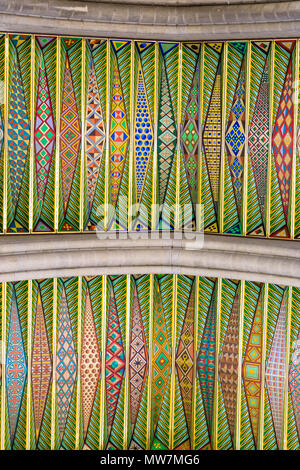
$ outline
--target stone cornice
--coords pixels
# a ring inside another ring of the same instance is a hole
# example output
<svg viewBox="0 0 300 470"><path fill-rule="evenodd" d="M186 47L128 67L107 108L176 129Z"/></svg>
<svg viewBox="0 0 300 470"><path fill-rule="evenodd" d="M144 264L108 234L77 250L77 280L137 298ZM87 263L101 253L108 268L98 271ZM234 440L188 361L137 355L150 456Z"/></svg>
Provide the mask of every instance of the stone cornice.
<svg viewBox="0 0 300 470"><path fill-rule="evenodd" d="M220 277L261 282L269 282L300 287L300 244L292 241L268 240L212 235L205 235L203 247L199 249L191 249L187 242L176 238L176 234L170 239L145 240L122 239L108 240L98 239L95 234L91 234L7 236L1 236L0 255L0 281L16 281L20 280L79 275L117 274L176 273Z"/></svg>
<svg viewBox="0 0 300 470"><path fill-rule="evenodd" d="M189 1L188 5L181 2L162 5L160 0L151 5L147 2L129 1L124 3L68 0L12 0L8 1L0 0L0 30L5 31L27 32L43 34L56 34L107 37L118 37L139 39L198 40L253 38L282 38L299 36L300 30L300 1L280 1L247 3L240 1L236 4L214 2L210 4L194 5L199 2Z"/></svg>

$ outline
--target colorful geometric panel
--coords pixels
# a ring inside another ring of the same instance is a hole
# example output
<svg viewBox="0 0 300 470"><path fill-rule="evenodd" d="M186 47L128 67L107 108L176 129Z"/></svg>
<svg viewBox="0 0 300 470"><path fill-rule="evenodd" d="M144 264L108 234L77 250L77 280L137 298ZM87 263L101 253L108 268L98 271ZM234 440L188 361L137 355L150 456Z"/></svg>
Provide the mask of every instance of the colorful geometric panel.
<svg viewBox="0 0 300 470"><path fill-rule="evenodd" d="M83 326L83 332L82 347L80 371L81 380L82 402L83 424L84 439L86 437L92 411L100 374L101 366L99 348L91 302L89 290L87 290Z"/></svg>
<svg viewBox="0 0 300 470"><path fill-rule="evenodd" d="M164 62L162 62L162 74L160 88L160 94L158 122L158 140L157 144L158 154L158 174L159 196L159 203L162 204L164 203L168 185L169 178L175 153L176 145L177 133L175 120L168 80Z"/></svg>
<svg viewBox="0 0 300 470"><path fill-rule="evenodd" d="M292 165L293 139L293 92L292 59L290 59L279 105L272 137L272 144L277 174L283 207L286 220L288 220L288 214Z"/></svg>
<svg viewBox="0 0 300 470"><path fill-rule="evenodd" d="M148 102L146 89L141 65L139 63L137 93L136 111L135 124L135 161L136 183L136 193L137 203L141 202L141 199L146 178L153 144L153 131L150 110Z"/></svg>
<svg viewBox="0 0 300 470"><path fill-rule="evenodd" d="M35 319L35 323L32 353L32 370L31 374L32 378L33 402L35 421L36 438L38 439L40 431L48 393L52 374L52 361L50 353L49 344L47 336L47 332L40 290L38 290L38 294Z"/></svg>
<svg viewBox="0 0 300 470"><path fill-rule="evenodd" d="M298 436L300 436L300 389L299 385L300 379L300 334L299 332L297 339L293 342L292 347L292 354L290 367L289 372L289 385L292 401L293 408Z"/></svg>
<svg viewBox="0 0 300 470"><path fill-rule="evenodd" d="M268 58L266 58L265 64L262 75L252 120L250 125L248 141L249 151L254 177L257 194L262 220L265 221L265 210L266 188L268 163L269 141L269 101L268 97L269 65Z"/></svg>
<svg viewBox="0 0 300 470"><path fill-rule="evenodd" d="M221 93L221 61L219 61L208 109L203 132L203 145L205 158L209 180L209 184L211 189L215 211L218 214L219 194L220 173L221 151L221 140L222 118Z"/></svg>
<svg viewBox="0 0 300 470"><path fill-rule="evenodd" d="M28 152L30 140L30 124L26 101L25 98L24 89L18 57L16 55L12 67L13 67L11 75L11 88L9 104L7 138L8 157L10 177L12 205L16 208L23 179L26 162L28 156Z"/></svg>
<svg viewBox="0 0 300 470"><path fill-rule="evenodd" d="M64 214L66 214L75 171L77 163L81 141L81 134L80 123L72 76L68 54L66 54L64 74L63 85L60 130L60 144L61 166L62 188Z"/></svg>
<svg viewBox="0 0 300 470"><path fill-rule="evenodd" d="M241 212L242 196L244 159L245 137L245 63L243 60L241 67L236 89L225 138L227 148L229 165L238 211Z"/></svg>
<svg viewBox="0 0 300 470"><path fill-rule="evenodd" d="M87 186L89 210L91 210L98 179L100 167L104 149L105 141L105 128L97 81L93 59L91 57L89 75L86 120L86 130L85 141L86 157L87 179Z"/></svg>
<svg viewBox="0 0 300 470"><path fill-rule="evenodd" d="M282 429L283 417L284 389L285 375L285 359L286 337L286 301L285 296L283 296L277 321L269 358L266 367L266 381L275 430L278 449L281 445Z"/></svg>
<svg viewBox="0 0 300 470"><path fill-rule="evenodd" d="M238 349L239 327L239 308L238 289L237 287L232 307L220 356L219 363L219 374L224 400L231 436L234 440L235 424L237 391L238 369Z"/></svg>
<svg viewBox="0 0 300 470"><path fill-rule="evenodd" d="M169 377L171 370L171 355L170 346L167 327L166 324L165 314L162 303L161 295L158 284L155 281L154 314L154 328L153 351L153 380L152 384L153 396L153 408L152 412L153 420L153 429L155 429L158 421Z"/></svg>
<svg viewBox="0 0 300 470"><path fill-rule="evenodd" d="M186 311L179 343L176 354L176 365L178 378L183 404L185 414L185 418L189 428L191 427L192 405L193 379L194 348L194 303L195 293L193 288L190 295L189 303Z"/></svg>
<svg viewBox="0 0 300 470"><path fill-rule="evenodd" d="M184 123L183 121L181 140L182 138L183 153L186 172L191 198L194 204L197 202L197 192L198 184L197 186L199 141L199 63L195 71L193 81L185 114Z"/></svg>
<svg viewBox="0 0 300 470"><path fill-rule="evenodd" d="M36 182L38 203L40 210L42 205L48 180L49 172L55 144L55 127L48 83L44 62L42 57L39 71L35 118L34 133L35 158L36 174Z"/></svg>
<svg viewBox="0 0 300 470"><path fill-rule="evenodd" d="M72 329L66 296L65 288L63 287L62 295L61 299L58 326L57 363L56 372L57 394L58 420L59 429L61 441L64 435L65 428L68 417L70 405L75 385L75 381L77 376L77 361L74 344L73 334Z"/></svg>
<svg viewBox="0 0 300 470"><path fill-rule="evenodd" d="M260 293L252 325L243 363L242 374L248 408L250 416L252 430L256 445L258 441L260 403L261 393L262 358L262 332L263 310L261 295Z"/></svg>
<svg viewBox="0 0 300 470"><path fill-rule="evenodd" d="M13 291L11 305L7 345L5 375L7 395L7 411L9 422L11 440L13 441L17 425L27 376L27 363L22 335L22 332L17 304L16 296L14 290Z"/></svg>
<svg viewBox="0 0 300 470"><path fill-rule="evenodd" d="M108 429L111 429L114 419L119 396L125 370L125 355L124 351L116 302L113 293L111 293L109 306L108 319L107 326L108 324L106 348L105 370L106 378L106 397L107 419L107 423Z"/></svg>
<svg viewBox="0 0 300 470"><path fill-rule="evenodd" d="M213 405L214 399L215 368L215 346L216 324L216 304L215 293L213 292L211 299L203 333L200 347L197 360L197 368L201 389L207 425L210 433L212 433Z"/></svg>
<svg viewBox="0 0 300 470"><path fill-rule="evenodd" d="M129 130L127 122L127 118L124 98L118 65L116 60L115 60L113 72L112 97L110 130L110 164L111 186L111 196L112 204L115 206L117 202L124 168L127 156L127 151L129 143Z"/></svg>
<svg viewBox="0 0 300 470"><path fill-rule="evenodd" d="M142 319L136 288L135 289L132 308L131 336L130 345L130 357L129 361L130 373L130 399L131 421L131 426L133 431L135 425L145 383L145 379L148 367L148 356L145 339L145 336Z"/></svg>
<svg viewBox="0 0 300 470"><path fill-rule="evenodd" d="M0 284L0 300L4 308L0 331L6 337L5 363L0 377L3 402L1 407L2 433L1 448L10 449L143 449L187 450L230 449L299 449L299 393L300 289L246 281L163 274L164 275L112 276L107 275L24 281L14 284L9 282Z"/></svg>

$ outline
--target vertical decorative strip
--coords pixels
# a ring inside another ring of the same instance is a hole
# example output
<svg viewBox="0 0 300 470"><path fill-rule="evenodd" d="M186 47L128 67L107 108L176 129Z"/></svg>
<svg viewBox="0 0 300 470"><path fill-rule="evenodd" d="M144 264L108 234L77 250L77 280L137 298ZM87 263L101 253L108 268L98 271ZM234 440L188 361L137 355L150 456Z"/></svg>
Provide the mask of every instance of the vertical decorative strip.
<svg viewBox="0 0 300 470"><path fill-rule="evenodd" d="M295 201L296 197L295 190L296 192L297 158L297 127L299 112L299 81L298 77L299 71L299 40L297 40L294 51L293 84L293 124L293 138L292 161L291 190L290 203L290 235L293 240L295 237Z"/></svg>
<svg viewBox="0 0 300 470"><path fill-rule="evenodd" d="M57 59L56 57L57 64L56 87L56 130L57 128L55 146L56 150L55 157L55 197L55 216L54 229L56 233L58 232L59 216L59 196L60 160L60 138L59 125L60 121L61 99L61 95L60 91L61 83L60 77L61 79L61 39L59 36L57 39Z"/></svg>
<svg viewBox="0 0 300 470"><path fill-rule="evenodd" d="M238 366L237 389L236 412L236 418L235 441L235 449L240 451L240 442L241 420L241 397L242 375L242 360L243 340L243 336L242 331L244 319L245 292L245 281L240 281L240 290L239 313L239 329L238 352Z"/></svg>
<svg viewBox="0 0 300 470"><path fill-rule="evenodd" d="M243 206L242 215L242 234L247 236L247 204L248 182L248 161L249 149L248 145L249 131L249 115L250 95L249 91L250 87L250 67L251 61L252 43L248 41L247 53L246 51L245 84L245 140L244 163L243 186L243 195L242 208Z"/></svg>
<svg viewBox="0 0 300 470"><path fill-rule="evenodd" d="M264 401L265 393L265 369L266 365L264 359L266 354L267 334L267 315L268 309L269 287L269 283L264 285L263 310L263 318L262 345L262 354L263 362L262 360L261 383L260 411L259 422L259 429L257 450L263 450L264 430L264 415L265 399Z"/></svg>
<svg viewBox="0 0 300 470"><path fill-rule="evenodd" d="M176 164L176 209L174 225L174 230L179 230L180 225L180 221L182 218L182 209L180 206L180 168L181 140L181 108L182 86L182 43L179 43L178 68L178 93L176 119L177 117L177 141Z"/></svg>
<svg viewBox="0 0 300 470"><path fill-rule="evenodd" d="M108 229L108 210L109 198L110 176L110 142L109 135L110 123L111 101L110 85L111 81L111 44L109 40L106 41L107 46L107 50L106 73L106 138L105 165L105 197L104 202L105 206L104 211L104 230L107 231Z"/></svg>
<svg viewBox="0 0 300 470"><path fill-rule="evenodd" d="M78 369L76 383L76 393L77 397L76 406L76 432L75 449L80 451L80 437L81 415L81 386L80 367L81 361L82 339L82 299L83 295L82 282L82 278L81 275L78 279L78 300L77 323L78 327L77 338L77 359ZM85 41L82 42L85 44Z"/></svg>
<svg viewBox="0 0 300 470"><path fill-rule="evenodd" d="M199 339L198 334L199 330L198 326L199 318L199 276L196 276L194 281L195 285L194 294L195 294L194 305L194 333L193 356L193 378L192 401L191 428L191 449L195 451L195 438L197 422L196 421L196 414L197 400L196 402L197 397L196 393L197 389L197 353L199 348L198 345ZM201 116L201 110L200 113Z"/></svg>
<svg viewBox="0 0 300 470"><path fill-rule="evenodd" d="M153 290L154 282L154 275L150 273L150 293L149 291L150 299L149 324L149 334L148 365L149 363L148 370L148 379L147 402L147 411L148 409L147 417L147 421L146 428L147 432L146 445L146 450L151 450L152 426L152 409L153 411L152 402L152 386L151 388L153 373L153 367L152 363L153 359L153 327L154 329L153 321L154 317L153 312L153 304L154 288Z"/></svg>
<svg viewBox="0 0 300 470"><path fill-rule="evenodd" d="M130 428L130 403L129 399L130 389L129 378L130 356L130 344L131 322L131 284L133 281L130 274L126 274L126 322L125 329L126 333L125 346L125 356L126 360L125 365L125 387L124 410L124 424L123 447L124 450L128 449L129 444ZM133 51L134 42L131 46Z"/></svg>
<svg viewBox="0 0 300 470"><path fill-rule="evenodd" d="M159 51L158 49L159 45L157 41L155 44L155 62L154 87L154 111L153 134L154 141L153 144L153 167L152 186L152 190L151 227L152 231L155 231L157 226L158 221L157 218L159 213L156 209L157 199L158 173L157 172L157 130L158 112L159 102L158 104L159 96L159 75L158 77L159 69L158 65L159 55ZM153 278L152 283L153 285Z"/></svg>
<svg viewBox="0 0 300 470"><path fill-rule="evenodd" d="M32 336L33 338L32 331L32 280L29 279L27 287L28 291L27 314L28 315L27 320L27 371L28 369L27 378L27 391L26 416L26 450L31 450L31 428L32 420L31 409L32 401L31 403L32 387L32 374L31 370L32 350Z"/></svg>
<svg viewBox="0 0 300 470"><path fill-rule="evenodd" d="M35 154L34 156L34 126L35 110L34 106L35 102L34 95L34 79L35 47L35 37L33 34L31 37L31 59L30 68L31 68L30 72L31 76L30 81L30 127L31 131L30 138L30 155L29 184L29 233L32 233L33 229L33 185L34 173L33 171Z"/></svg>
<svg viewBox="0 0 300 470"><path fill-rule="evenodd" d="M288 417L288 403L289 381L289 370L290 348L291 324L292 299L292 293L293 295L292 287L287 287L287 295L288 299L287 303L286 322L286 327L285 350L285 367L284 390L283 420L282 441L282 450L287 450L287 439ZM293 160L293 166L295 166L295 157Z"/></svg>
<svg viewBox="0 0 300 470"><path fill-rule="evenodd" d="M57 388L56 381L56 372L55 374L57 363L56 365L57 349L57 317L58 305L57 301L58 293L57 284L57 280L55 277L53 280L53 312L52 310L53 318L53 324L52 347L52 375L51 390L52 388L51 395L51 450L55 450L56 420L56 392Z"/></svg>
<svg viewBox="0 0 300 470"><path fill-rule="evenodd" d="M216 340L215 344L216 349L215 358L215 373L214 396L213 414L212 437L212 446L213 450L218 450L218 446L217 444L219 435L218 422L219 395L219 380L218 376L219 364L220 339L220 330L221 308L222 284L222 279L218 277L217 284L217 306L216 310L217 314L216 323Z"/></svg>
<svg viewBox="0 0 300 470"><path fill-rule="evenodd" d="M99 429L100 435L99 444L99 450L105 450L105 436L104 432L105 426L105 399L106 389L105 378L106 344L107 320L107 275L102 275L102 307L101 330L101 386L100 409L100 413L101 419L99 423Z"/></svg>
<svg viewBox="0 0 300 470"><path fill-rule="evenodd" d="M130 76L130 96L129 100L130 106L129 121L129 131L130 135L129 150L129 170L128 193L128 198L127 215L128 219L127 222L128 231L132 230L131 229L132 217L133 187L133 183L134 171L133 172L134 159L135 135L134 130L135 96L134 86L135 78L135 54L136 54L134 41L131 41L131 53Z"/></svg>
<svg viewBox="0 0 300 470"><path fill-rule="evenodd" d="M86 141L85 137L86 117L86 81L85 66L86 68L86 42L83 38L82 43L82 47L81 70L81 133L82 137L81 142L81 148L80 183L80 206L79 231L83 232L83 204L84 198L83 191L86 190L85 185L85 147Z"/></svg>
<svg viewBox="0 0 300 470"><path fill-rule="evenodd" d="M173 278L173 289L172 304L172 308L171 339L171 377L170 400L170 418L169 441L169 449L173 451L174 445L174 408L175 394L175 390L176 356L176 334L177 326L176 317L177 297L178 279L178 275L174 273Z"/></svg>
<svg viewBox="0 0 300 470"><path fill-rule="evenodd" d="M221 148L221 154L220 177L220 193L219 197L220 203L218 217L219 215L219 223L220 233L223 233L224 213L224 195L225 161L226 156L225 151L225 144L226 122L226 107L227 85L227 68L228 46L227 41L224 45L223 59L222 68L222 123Z"/></svg>
<svg viewBox="0 0 300 470"><path fill-rule="evenodd" d="M2 299L1 306L3 314L1 316L1 352L1 362L0 367L2 368L1 385L1 393L0 428L0 450L5 450L6 446L5 444L6 442L6 379L5 375L6 353L6 340L7 334L6 330L7 318L6 314L7 310L6 305L6 301L7 283L3 281L2 286Z"/></svg>
<svg viewBox="0 0 300 470"><path fill-rule="evenodd" d="M202 169L204 157L203 150L203 142L202 138L203 132L203 102L204 98L203 96L204 74L204 42L201 45L200 60L199 75L199 120L198 131L199 135L198 156L198 167L197 171L198 179L198 192L197 196L196 217L196 231L204 231L204 206L202 209ZM198 291L198 289L195 290ZM197 325L197 323L194 324Z"/></svg>
<svg viewBox="0 0 300 470"><path fill-rule="evenodd" d="M8 152L7 148L8 138L7 130L8 126L8 102L9 74L8 76L9 70L9 37L7 33L5 36L5 72L4 95L4 150L3 155L4 163L3 186L3 233L7 233L7 203L8 205L7 196L8 171Z"/></svg>
<svg viewBox="0 0 300 470"><path fill-rule="evenodd" d="M266 215L266 235L268 239L270 236L270 212L271 180L271 169L272 147L272 141L271 134L272 130L273 114L273 99L274 77L274 65L275 43L273 39L271 46L271 50L270 54L271 60L270 59L269 88L269 94L270 98L269 109L269 145L268 164L267 187L267 192L265 201L266 207L265 213Z"/></svg>

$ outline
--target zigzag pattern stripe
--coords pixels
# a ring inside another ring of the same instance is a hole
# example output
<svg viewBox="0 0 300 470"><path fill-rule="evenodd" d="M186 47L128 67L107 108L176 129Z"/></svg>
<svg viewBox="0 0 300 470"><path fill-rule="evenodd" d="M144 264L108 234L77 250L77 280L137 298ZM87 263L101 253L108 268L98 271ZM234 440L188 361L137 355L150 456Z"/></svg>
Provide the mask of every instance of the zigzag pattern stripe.
<svg viewBox="0 0 300 470"><path fill-rule="evenodd" d="M266 450L277 450L277 445L276 438L273 421L269 398L267 390L267 387L265 387L264 392L264 411L263 434L263 449Z"/></svg>
<svg viewBox="0 0 300 470"><path fill-rule="evenodd" d="M217 420L218 424L217 443L217 450L228 450L233 448L229 426L224 401L222 389L221 384L219 379L218 381L218 391L219 397L217 407Z"/></svg>
<svg viewBox="0 0 300 470"><path fill-rule="evenodd" d="M241 422L240 445L240 450L255 450L255 444L251 427L251 422L249 416L247 401L244 386L242 383L241 392Z"/></svg>

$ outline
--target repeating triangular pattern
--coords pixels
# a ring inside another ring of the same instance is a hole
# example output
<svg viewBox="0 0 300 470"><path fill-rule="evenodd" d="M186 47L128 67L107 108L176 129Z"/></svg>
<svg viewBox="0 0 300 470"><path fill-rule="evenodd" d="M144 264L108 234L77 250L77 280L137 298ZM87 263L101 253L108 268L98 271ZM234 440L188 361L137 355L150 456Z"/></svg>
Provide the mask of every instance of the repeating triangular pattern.
<svg viewBox="0 0 300 470"><path fill-rule="evenodd" d="M60 127L60 145L61 167L63 202L64 212L66 213L72 187L73 180L79 154L81 139L81 133L79 117L76 100L68 54L66 56L63 85L62 104Z"/></svg>
<svg viewBox="0 0 300 470"><path fill-rule="evenodd" d="M35 324L32 353L32 380L33 400L35 423L35 427L37 439L38 440L47 398L52 372L52 362L51 358L44 314L40 291L39 289L38 293L35 320Z"/></svg>
<svg viewBox="0 0 300 470"><path fill-rule="evenodd" d="M82 347L80 371L81 382L82 400L83 424L83 429L84 437L86 437L92 411L100 374L101 366L99 348L95 325L89 290L87 290L83 324L83 330Z"/></svg>
<svg viewBox="0 0 300 470"><path fill-rule="evenodd" d="M140 405L148 366L148 354L146 346L145 337L139 302L137 295L136 289L135 289L132 308L131 340L130 341L130 357L129 361L130 367L130 399L131 421L132 430L135 425Z"/></svg>
<svg viewBox="0 0 300 470"><path fill-rule="evenodd" d="M22 401L27 374L27 362L25 354L20 321L15 292L13 292L10 316L6 357L6 364L5 373L6 379L7 401L9 423L11 440L13 440L15 433L17 424Z"/></svg>
<svg viewBox="0 0 300 470"><path fill-rule="evenodd" d="M102 112L97 81L93 59L91 58L89 77L87 102L86 123L85 148L86 152L87 181L87 185L89 209L91 209L93 202L99 174L100 167L104 149L105 141L105 131L104 120Z"/></svg>
<svg viewBox="0 0 300 470"><path fill-rule="evenodd" d="M17 204L23 178L30 140L30 125L24 91L18 59L16 58L14 62L13 68L8 119L8 142L7 140L9 166L11 187L12 201L15 207Z"/></svg>
<svg viewBox="0 0 300 470"><path fill-rule="evenodd" d="M160 101L158 123L158 142L157 146L158 150L159 189L159 200L160 204L163 204L165 199L169 178L174 157L176 146L176 129L173 110L167 77L165 69L165 65L162 65L162 73L160 93Z"/></svg>
<svg viewBox="0 0 300 470"><path fill-rule="evenodd" d="M110 142L111 152L110 161L111 183L111 198L113 205L116 205L118 198L124 169L127 156L127 151L129 143L129 132L124 99L121 81L117 63L115 62L113 73L112 98L110 134Z"/></svg>
<svg viewBox="0 0 300 470"><path fill-rule="evenodd" d="M34 132L35 160L36 172L37 197L40 210L42 205L46 190L50 167L54 149L55 141L55 127L48 83L43 57L42 59L39 71L37 95L36 110Z"/></svg>
<svg viewBox="0 0 300 470"><path fill-rule="evenodd" d="M56 370L58 418L58 420L61 440L63 438L67 421L77 375L77 360L75 352L74 342L72 329L66 296L65 288L63 288L60 307L58 329L57 365Z"/></svg>
<svg viewBox="0 0 300 470"><path fill-rule="evenodd" d="M267 387L272 413L276 435L277 444L280 449L281 444L283 415L284 392L285 370L285 356L286 334L286 311L285 296L283 296L273 339L269 357L266 368L266 379Z"/></svg>

